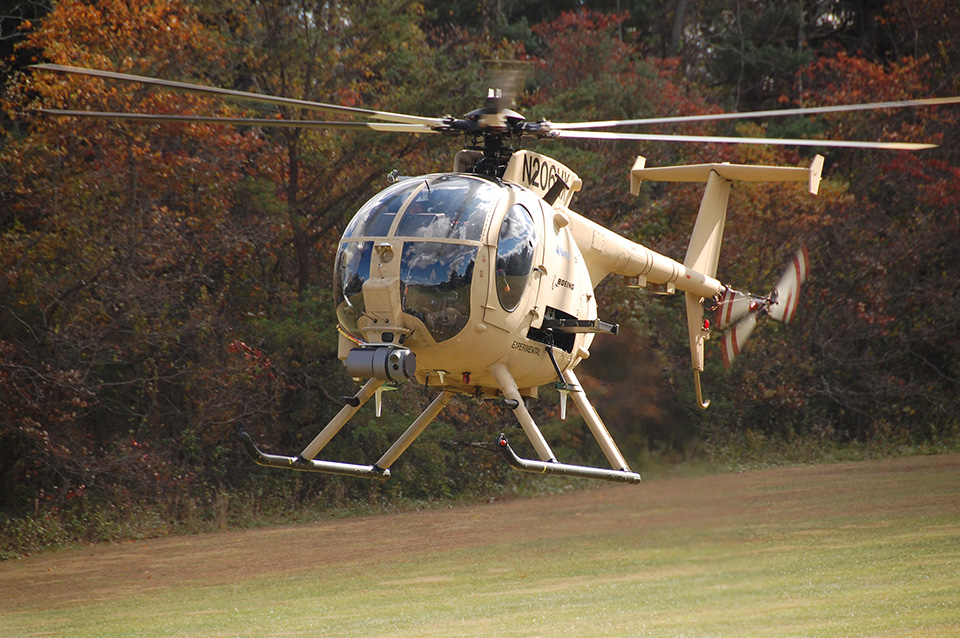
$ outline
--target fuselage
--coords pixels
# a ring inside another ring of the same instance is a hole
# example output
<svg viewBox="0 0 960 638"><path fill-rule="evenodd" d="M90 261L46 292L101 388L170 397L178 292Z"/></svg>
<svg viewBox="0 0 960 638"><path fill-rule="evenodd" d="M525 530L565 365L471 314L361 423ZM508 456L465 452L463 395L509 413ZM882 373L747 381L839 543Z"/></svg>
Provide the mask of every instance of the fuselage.
<svg viewBox="0 0 960 638"><path fill-rule="evenodd" d="M495 396L501 391L490 367L500 363L508 367L523 395L534 395L538 386L558 380L557 370L572 368L588 355L595 331L544 329L558 320L596 321L595 285L609 273L619 273L654 284L687 289L698 279L705 294L714 294L717 285L673 261L592 222L569 209L567 203L581 182L570 170L544 156L523 152L514 155L503 179L465 173L442 173L404 179L377 194L362 207L343 233L335 265L334 286L341 337L341 359L356 345L406 348L416 356L416 381L478 396ZM569 187L548 193L559 177Z"/></svg>

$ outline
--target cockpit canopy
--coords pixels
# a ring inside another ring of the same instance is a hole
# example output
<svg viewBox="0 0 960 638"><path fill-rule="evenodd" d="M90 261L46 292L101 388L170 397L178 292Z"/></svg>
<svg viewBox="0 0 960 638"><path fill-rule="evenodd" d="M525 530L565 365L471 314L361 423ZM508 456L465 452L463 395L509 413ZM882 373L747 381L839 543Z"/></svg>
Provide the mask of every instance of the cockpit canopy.
<svg viewBox="0 0 960 638"><path fill-rule="evenodd" d="M485 222L501 197L501 186L482 177L454 174L442 174L402 181L384 190L366 203L345 230L342 241L367 237L399 237L449 239L480 241ZM399 222L396 217L402 212Z"/></svg>
<svg viewBox="0 0 960 638"><path fill-rule="evenodd" d="M399 268L400 298L403 312L421 320L435 341L441 342L456 336L468 322L470 307L470 290L476 258L488 219L494 211L503 193L502 185L484 177L460 174L440 174L402 181L384 190L365 204L346 228L337 254L334 285L338 319L342 328L356 338L360 338L358 322L365 310L362 288L371 275L371 263L375 258L375 245L387 237L394 246L402 239Z"/></svg>

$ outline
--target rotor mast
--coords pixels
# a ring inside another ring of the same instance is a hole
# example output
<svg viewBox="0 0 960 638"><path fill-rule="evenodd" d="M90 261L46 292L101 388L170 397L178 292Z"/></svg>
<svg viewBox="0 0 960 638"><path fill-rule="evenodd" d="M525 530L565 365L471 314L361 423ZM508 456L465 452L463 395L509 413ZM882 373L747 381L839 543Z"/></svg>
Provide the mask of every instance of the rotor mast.
<svg viewBox="0 0 960 638"><path fill-rule="evenodd" d="M502 177L511 157L515 151L519 149L526 122L524 117L514 110L500 108L503 97L501 89L490 87L483 107L467 113L463 118L451 121L451 128L464 130L465 138L465 150L481 152L482 156L473 167L473 172L498 178Z"/></svg>

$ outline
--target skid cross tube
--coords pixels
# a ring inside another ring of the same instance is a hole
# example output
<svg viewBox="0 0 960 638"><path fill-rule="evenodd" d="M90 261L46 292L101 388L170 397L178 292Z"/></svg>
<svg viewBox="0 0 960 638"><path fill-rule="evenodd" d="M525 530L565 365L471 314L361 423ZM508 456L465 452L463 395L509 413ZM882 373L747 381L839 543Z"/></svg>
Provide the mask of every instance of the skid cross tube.
<svg viewBox="0 0 960 638"><path fill-rule="evenodd" d="M256 445L248 433L241 431L238 437L245 450L255 463L262 466L301 471L341 475L382 480L390 479L390 471L374 465L361 465L329 461L321 461L306 459L302 457L283 456L263 453Z"/></svg>
<svg viewBox="0 0 960 638"><path fill-rule="evenodd" d="M566 464L555 462L547 462L524 459L518 456L509 444L505 436L501 434L497 442L497 446L508 465L517 470L525 472L543 474L551 474L626 483L637 483L641 482L641 476L635 472Z"/></svg>

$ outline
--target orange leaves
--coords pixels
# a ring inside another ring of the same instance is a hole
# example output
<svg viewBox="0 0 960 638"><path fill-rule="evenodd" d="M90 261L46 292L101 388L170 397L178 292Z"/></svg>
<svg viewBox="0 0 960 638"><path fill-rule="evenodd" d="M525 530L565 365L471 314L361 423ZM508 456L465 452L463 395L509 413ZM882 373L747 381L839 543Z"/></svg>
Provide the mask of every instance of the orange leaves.
<svg viewBox="0 0 960 638"><path fill-rule="evenodd" d="M932 97L925 80L926 61L905 58L884 65L858 57L852 57L842 52L833 57L819 59L806 70L804 105L809 106L824 106L893 101ZM928 133L928 124L941 115L957 120L954 108L939 109L922 107L905 109L885 109L863 112L838 114L821 118L831 126L825 133L832 137L854 139L939 143L943 138L942 133L933 128Z"/></svg>
<svg viewBox="0 0 960 638"><path fill-rule="evenodd" d="M216 47L215 41L208 33L204 32L189 6L176 2L160 2L156 1L131 3L123 0L107 0L93 5L72 0L59 3L56 9L44 22L35 43L46 51L48 58L53 62L128 72L161 72L165 69L182 68L190 57L212 53Z"/></svg>
<svg viewBox="0 0 960 638"><path fill-rule="evenodd" d="M807 104L827 105L900 100L923 96L923 83L920 74L923 62L908 58L886 65L840 52L834 57L818 58L806 71L808 86L804 98Z"/></svg>
<svg viewBox="0 0 960 638"><path fill-rule="evenodd" d="M903 51L917 59L925 59L929 61L923 70L930 84L941 86L945 93L954 94L960 92L960 83L955 72L956 60L960 58L960 6L952 0L926 0L922 3L909 0L891 0L885 4L886 22L898 51Z"/></svg>
<svg viewBox="0 0 960 638"><path fill-rule="evenodd" d="M21 326L34 342L44 343L50 379L61 371L79 370L79 385L95 383L110 366L127 366L109 386L129 390L93 390L98 402L119 401L111 408L116 415L151 411L157 381L145 381L144 360L152 360L153 376L175 375L183 357L199 356L176 348L216 325L224 286L224 257L247 250L244 227L230 218L233 193L255 168L262 143L256 136L225 127L189 124L139 126L86 120L38 118L0 150L0 164L9 179L3 186L4 210L15 222L4 220L0 259L10 286L4 289L2 303L22 314ZM107 1L95 4L63 1L28 39L29 46L43 49L46 59L58 62L180 77L218 72L229 65L217 35L205 29L189 7L178 2L135 3ZM5 108L18 113L32 106L85 109L216 114L225 107L195 96L161 92L87 78L67 78L37 73L21 76L6 97ZM83 412L59 410L82 420ZM39 420L54 418L49 410Z"/></svg>
<svg viewBox="0 0 960 638"><path fill-rule="evenodd" d="M244 367L246 372L252 379L257 380L264 378L271 380L275 380L275 376L271 369L273 366L269 358L261 349L250 346L239 340L234 340L228 345L228 350L231 354L240 355L244 362Z"/></svg>
<svg viewBox="0 0 960 638"><path fill-rule="evenodd" d="M588 11L578 12L564 12L555 21L535 25L531 30L543 40L548 51L539 63L546 75L545 89L553 93L573 89L586 82L601 82L605 75L626 72L625 66L637 53L628 45L612 37L619 24L625 19L624 15L617 16Z"/></svg>

